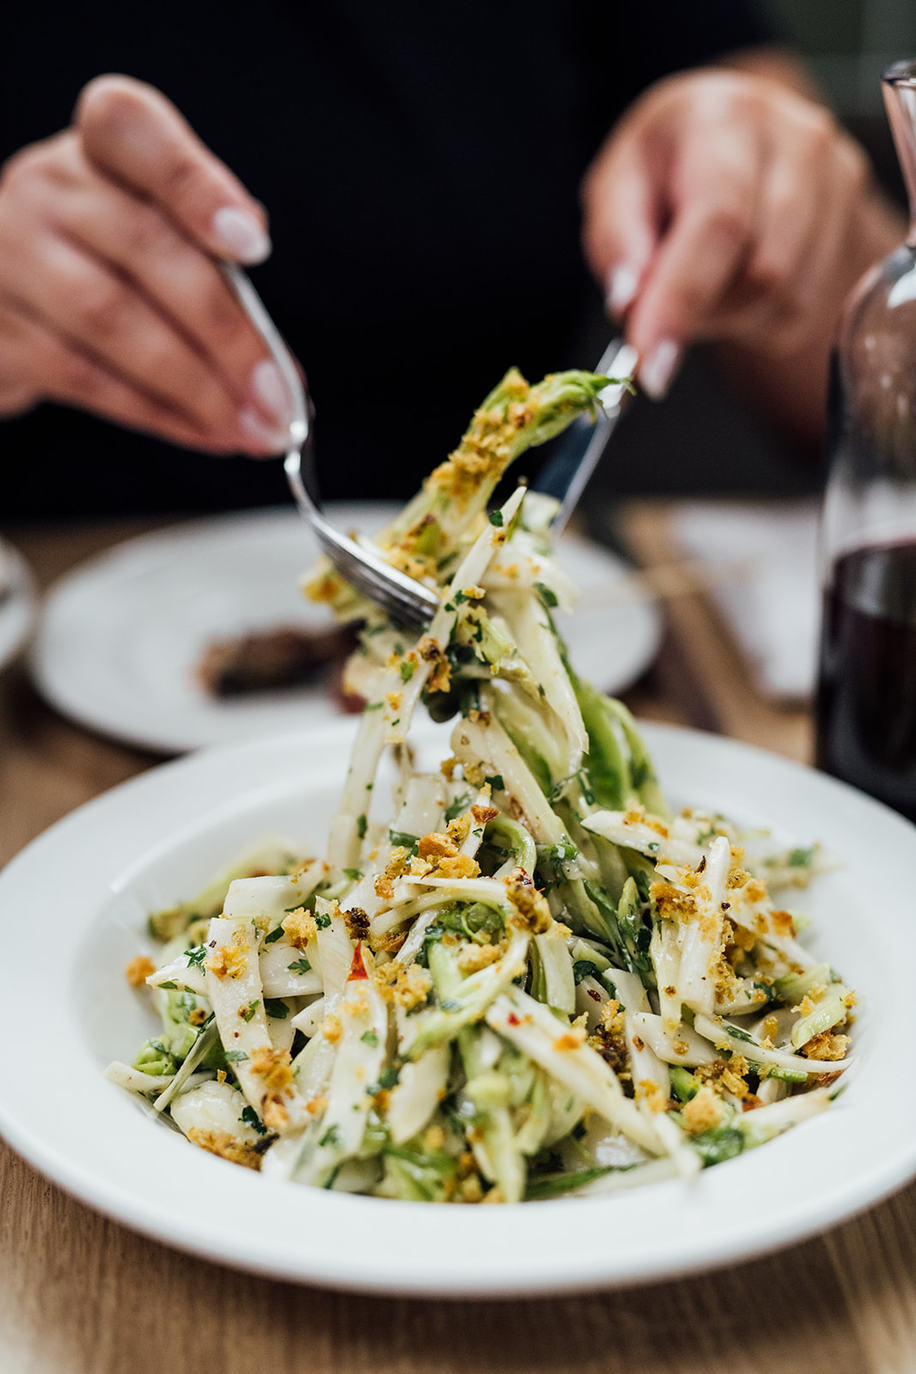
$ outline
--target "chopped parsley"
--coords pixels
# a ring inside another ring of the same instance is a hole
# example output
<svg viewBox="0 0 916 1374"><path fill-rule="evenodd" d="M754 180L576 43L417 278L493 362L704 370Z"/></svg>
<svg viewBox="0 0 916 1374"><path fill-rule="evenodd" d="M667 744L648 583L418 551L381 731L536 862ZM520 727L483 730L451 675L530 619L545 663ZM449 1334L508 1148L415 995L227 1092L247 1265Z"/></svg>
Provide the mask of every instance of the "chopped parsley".
<svg viewBox="0 0 916 1374"><path fill-rule="evenodd" d="M470 793L466 792L457 797L445 810L445 821L449 822L461 814L468 806L470 802Z"/></svg>
<svg viewBox="0 0 916 1374"><path fill-rule="evenodd" d="M549 608L556 608L558 605L558 599L553 589L543 582L535 582L534 585L545 605Z"/></svg>
<svg viewBox="0 0 916 1374"><path fill-rule="evenodd" d="M264 1005L267 1015L275 1019L286 1019L289 1013L289 1008L287 1003L283 999L273 998L264 998Z"/></svg>
<svg viewBox="0 0 916 1374"><path fill-rule="evenodd" d="M344 868L343 871L346 877L355 882L361 880L363 874L361 870L357 868Z"/></svg>
<svg viewBox="0 0 916 1374"><path fill-rule="evenodd" d="M401 660L399 667L400 675L403 682L408 683L415 674L416 664L407 660Z"/></svg>
<svg viewBox="0 0 916 1374"><path fill-rule="evenodd" d="M319 1147L340 1148L342 1144L340 1129L338 1125L334 1124L328 1128L319 1141Z"/></svg>
<svg viewBox="0 0 916 1374"><path fill-rule="evenodd" d="M249 1004L239 1008L239 1015L245 1022L250 1022L256 1014L259 1003L257 998Z"/></svg>
<svg viewBox="0 0 916 1374"><path fill-rule="evenodd" d="M501 774L485 775L484 782L490 785L493 790L505 790L505 785L504 780Z"/></svg>
<svg viewBox="0 0 916 1374"><path fill-rule="evenodd" d="M380 700L375 702L367 703L364 708L364 713L366 713L382 709L384 703Z"/></svg>
<svg viewBox="0 0 916 1374"><path fill-rule="evenodd" d="M592 977L601 982L601 972L597 965L590 961L586 960L579 960L574 963L573 968L574 981L577 986L587 977Z"/></svg>
<svg viewBox="0 0 916 1374"><path fill-rule="evenodd" d="M392 846L406 848L412 856L416 855L418 851L419 837L407 832L401 832L393 829L389 829L389 840Z"/></svg>
<svg viewBox="0 0 916 1374"><path fill-rule="evenodd" d="M224 1056L227 1063L234 1063L247 1061L249 1057L246 1052L239 1050L228 1050L224 1052Z"/></svg>
<svg viewBox="0 0 916 1374"><path fill-rule="evenodd" d="M288 971L301 975L311 971L311 964L307 958L302 957L288 965Z"/></svg>
<svg viewBox="0 0 916 1374"><path fill-rule="evenodd" d="M204 958L206 957L207 949L205 945L201 945L185 951L185 957L188 966L202 967Z"/></svg>
<svg viewBox="0 0 916 1374"><path fill-rule="evenodd" d="M500 528L504 526L504 518L501 510L494 510L489 513L489 523L495 527Z"/></svg>
<svg viewBox="0 0 916 1374"><path fill-rule="evenodd" d="M267 1133L267 1129L264 1125L254 1108L248 1104L243 1110L241 1114L240 1121L252 1128L259 1134L263 1135Z"/></svg>
<svg viewBox="0 0 916 1374"><path fill-rule="evenodd" d="M331 924L331 916L326 913L316 915L315 920L316 927L320 930L329 928Z"/></svg>
<svg viewBox="0 0 916 1374"><path fill-rule="evenodd" d="M393 1066L389 1066L384 1069L379 1076L378 1081L370 1085L367 1089L367 1093L372 1096L377 1095L380 1091L389 1090L397 1084L399 1079L399 1070Z"/></svg>
<svg viewBox="0 0 916 1374"><path fill-rule="evenodd" d="M365 814L361 814L357 819L357 829L358 837L361 839L365 837L367 829L367 819Z"/></svg>
<svg viewBox="0 0 916 1374"><path fill-rule="evenodd" d="M808 867L812 862L815 854L816 846L812 846L808 848L801 848L793 849L789 854L787 858L787 866L792 867Z"/></svg>
<svg viewBox="0 0 916 1374"><path fill-rule="evenodd" d="M278 925L265 936L264 943L265 945L270 944L278 940L284 934L282 926Z"/></svg>
<svg viewBox="0 0 916 1374"><path fill-rule="evenodd" d="M378 1035L376 1031L370 1028L363 1033L360 1038L361 1042L373 1048L377 1047L379 1043Z"/></svg>

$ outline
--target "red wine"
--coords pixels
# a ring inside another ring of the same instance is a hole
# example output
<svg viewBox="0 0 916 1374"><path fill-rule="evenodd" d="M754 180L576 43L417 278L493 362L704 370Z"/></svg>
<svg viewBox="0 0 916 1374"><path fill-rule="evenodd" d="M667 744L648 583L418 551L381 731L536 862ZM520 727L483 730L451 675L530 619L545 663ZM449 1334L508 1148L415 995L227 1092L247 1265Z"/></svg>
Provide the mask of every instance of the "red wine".
<svg viewBox="0 0 916 1374"><path fill-rule="evenodd" d="M818 767L862 789L916 821L916 542L900 542L861 548L839 559L824 598L817 712L816 760Z"/></svg>

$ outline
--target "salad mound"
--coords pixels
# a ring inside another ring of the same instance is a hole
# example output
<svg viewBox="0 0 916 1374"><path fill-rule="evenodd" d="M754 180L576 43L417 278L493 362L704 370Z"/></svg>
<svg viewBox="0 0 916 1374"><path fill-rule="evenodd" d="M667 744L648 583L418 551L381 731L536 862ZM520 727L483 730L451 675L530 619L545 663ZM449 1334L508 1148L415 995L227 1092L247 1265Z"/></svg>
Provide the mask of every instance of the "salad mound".
<svg viewBox="0 0 916 1374"><path fill-rule="evenodd" d="M805 882L820 864L817 847L780 853L715 814L671 813L637 727L626 709L576 676L552 615L572 608L576 592L552 555L549 527L556 503L520 487L487 514L494 489L515 457L595 408L607 378L579 372L557 374L532 387L513 369L483 403L460 445L377 542L386 558L437 590L440 608L421 636L397 626L324 565L306 587L362 629L346 685L366 702L324 859L275 849L250 856L194 900L149 918L160 957L137 956L127 972L132 984L149 989L163 1026L132 1061L109 1066L111 1080L149 1100L195 1144L231 1161L295 1183L423 1202L509 1201L609 1190L677 1175L685 1178L758 1145L827 1107L846 1067L853 993L798 941L795 918L775 896ZM407 732L420 704L439 722L452 722L449 754L435 773L416 772ZM374 790L385 751L395 760L395 792L387 811Z"/></svg>

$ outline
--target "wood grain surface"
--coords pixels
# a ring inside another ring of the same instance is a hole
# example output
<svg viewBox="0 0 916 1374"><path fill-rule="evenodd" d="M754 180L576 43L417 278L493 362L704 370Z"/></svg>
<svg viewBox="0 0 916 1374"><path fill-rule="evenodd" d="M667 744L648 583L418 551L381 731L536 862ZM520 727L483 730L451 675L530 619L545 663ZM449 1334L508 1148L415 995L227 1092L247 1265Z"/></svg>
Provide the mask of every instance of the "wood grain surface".
<svg viewBox="0 0 916 1374"><path fill-rule="evenodd" d="M460 1371L515 1374L777 1374L908 1374L916 1369L916 1186L816 1239L757 1261L662 1285L551 1300L475 1303L368 1298L254 1278L186 1256L131 1232L70 1198L0 1144L0 1374L261 1374L456 1374ZM49 825L84 801L157 762L151 756L96 737L61 719L37 700L21 664L0 677L0 863ZM669 634L659 664L626 698L645 717L703 724L799 758L807 757L809 725L805 712L781 712L755 695L731 646L699 596L680 598L669 607ZM70 565L153 522L16 531L15 539L45 586ZM664 547L664 511L644 504L627 512L626 528L645 559ZM767 1201L748 1197L749 1213ZM506 1240L511 1249L511 1214L506 1217Z"/></svg>

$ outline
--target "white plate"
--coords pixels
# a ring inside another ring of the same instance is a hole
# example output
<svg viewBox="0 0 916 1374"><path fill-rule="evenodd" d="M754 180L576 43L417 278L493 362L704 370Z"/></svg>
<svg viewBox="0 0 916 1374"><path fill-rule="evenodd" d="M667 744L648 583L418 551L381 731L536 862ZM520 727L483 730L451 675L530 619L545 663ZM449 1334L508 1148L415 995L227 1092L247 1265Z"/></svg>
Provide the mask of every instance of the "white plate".
<svg viewBox="0 0 916 1374"><path fill-rule="evenodd" d="M153 1237L203 1256L262 1273L327 1286L446 1297L549 1293L662 1279L753 1256L821 1231L902 1185L916 1171L916 1097L908 1090L916 1033L916 1000L911 993L916 944L912 896L916 829L842 784L744 745L660 726L645 731L672 799L725 810L740 821L767 824L787 844L821 837L844 864L795 902L817 921L812 949L843 972L861 994L854 1049L860 1061L847 1089L828 1111L759 1149L704 1172L695 1182L669 1181L631 1192L502 1208L423 1205L338 1195L269 1180L205 1154L147 1118L136 1101L101 1077L110 1057L129 1057L149 1031L148 1011L123 978L127 961L143 949L144 913L192 892L240 850L278 830L322 850L328 817L340 789L352 724L195 755L152 771L78 810L33 844L0 875L3 956L0 993L9 1051L0 1057L0 1132L45 1174L99 1210Z"/></svg>
<svg viewBox="0 0 916 1374"><path fill-rule="evenodd" d="M175 752L326 723L339 716L329 672L304 687L225 700L212 698L195 682L194 669L205 647L215 639L282 624L327 625L328 609L307 603L298 590L298 578L318 556L310 529L292 509L280 509L183 524L125 543L76 569L56 584L46 602L32 658L33 675L40 690L56 708L93 729L154 750ZM623 606L581 610L570 622L561 617L578 670L604 690L618 693L647 667L657 650L661 619L651 602L633 602ZM569 534L560 545L562 563L577 583L592 594L621 576L625 566L607 550ZM338 526L372 532L393 515L394 506L341 504L328 512Z"/></svg>
<svg viewBox="0 0 916 1374"><path fill-rule="evenodd" d="M8 665L15 657L25 643L33 627L36 613L36 593L32 575L22 555L5 540L0 539L0 670Z"/></svg>

